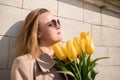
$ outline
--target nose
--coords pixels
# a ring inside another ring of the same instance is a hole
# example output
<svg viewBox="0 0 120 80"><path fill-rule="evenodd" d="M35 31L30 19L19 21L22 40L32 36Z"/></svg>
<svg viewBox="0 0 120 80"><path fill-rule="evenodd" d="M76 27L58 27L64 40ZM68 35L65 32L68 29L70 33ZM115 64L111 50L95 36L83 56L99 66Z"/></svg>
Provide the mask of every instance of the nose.
<svg viewBox="0 0 120 80"><path fill-rule="evenodd" d="M56 29L60 29L61 27L61 25L57 24L56 27Z"/></svg>

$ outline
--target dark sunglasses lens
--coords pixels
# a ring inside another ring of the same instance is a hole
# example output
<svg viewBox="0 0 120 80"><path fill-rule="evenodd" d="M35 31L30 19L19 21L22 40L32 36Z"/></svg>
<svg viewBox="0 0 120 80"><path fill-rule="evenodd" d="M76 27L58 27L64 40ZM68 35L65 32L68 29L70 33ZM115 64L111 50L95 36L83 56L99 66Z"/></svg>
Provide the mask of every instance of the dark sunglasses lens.
<svg viewBox="0 0 120 80"><path fill-rule="evenodd" d="M58 20L53 20L51 21L52 25L56 27L58 25L60 25L60 21Z"/></svg>
<svg viewBox="0 0 120 80"><path fill-rule="evenodd" d="M56 20L52 20L52 24L55 26L57 26Z"/></svg>
<svg viewBox="0 0 120 80"><path fill-rule="evenodd" d="M57 21L57 22L60 26L60 21L58 20Z"/></svg>

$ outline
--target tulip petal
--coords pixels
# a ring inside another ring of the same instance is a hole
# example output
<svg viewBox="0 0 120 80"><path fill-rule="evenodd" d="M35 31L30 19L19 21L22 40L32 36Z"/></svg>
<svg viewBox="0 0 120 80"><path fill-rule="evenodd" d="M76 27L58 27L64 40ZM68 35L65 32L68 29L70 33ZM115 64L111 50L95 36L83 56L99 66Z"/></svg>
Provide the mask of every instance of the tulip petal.
<svg viewBox="0 0 120 80"><path fill-rule="evenodd" d="M66 58L66 56L64 52L63 53L63 49L62 45L57 43L58 44L53 45L53 49L57 58L59 58L61 60L65 60Z"/></svg>
<svg viewBox="0 0 120 80"><path fill-rule="evenodd" d="M77 52L72 42L73 41L68 40L66 44L66 47L68 51L69 52L68 57L70 60L75 60L77 57Z"/></svg>

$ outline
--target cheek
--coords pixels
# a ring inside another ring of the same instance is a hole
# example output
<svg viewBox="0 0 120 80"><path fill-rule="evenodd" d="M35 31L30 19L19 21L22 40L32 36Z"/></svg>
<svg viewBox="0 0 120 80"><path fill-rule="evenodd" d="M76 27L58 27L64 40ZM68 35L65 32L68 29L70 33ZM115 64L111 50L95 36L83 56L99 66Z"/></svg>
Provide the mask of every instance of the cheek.
<svg viewBox="0 0 120 80"><path fill-rule="evenodd" d="M49 41L57 42L62 40L62 35L60 34L58 34L53 31L49 32L48 31L45 35L46 37L45 38Z"/></svg>
<svg viewBox="0 0 120 80"><path fill-rule="evenodd" d="M50 39L48 38L52 37L52 35L50 31L46 30L42 30L41 33L43 39Z"/></svg>
<svg viewBox="0 0 120 80"><path fill-rule="evenodd" d="M47 39L54 39L56 35L56 34L51 31L50 32L46 32L46 34L45 34Z"/></svg>
<svg viewBox="0 0 120 80"><path fill-rule="evenodd" d="M54 33L50 35L51 39L53 39L55 41L61 41L62 39L62 35L60 34Z"/></svg>

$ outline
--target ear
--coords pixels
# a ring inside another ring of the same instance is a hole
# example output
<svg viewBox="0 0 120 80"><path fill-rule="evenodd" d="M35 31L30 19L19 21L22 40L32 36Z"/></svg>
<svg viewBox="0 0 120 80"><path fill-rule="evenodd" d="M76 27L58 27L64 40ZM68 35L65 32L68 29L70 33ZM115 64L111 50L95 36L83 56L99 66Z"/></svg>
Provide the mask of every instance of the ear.
<svg viewBox="0 0 120 80"><path fill-rule="evenodd" d="M40 32L38 32L37 35L38 38L40 39L42 37Z"/></svg>

